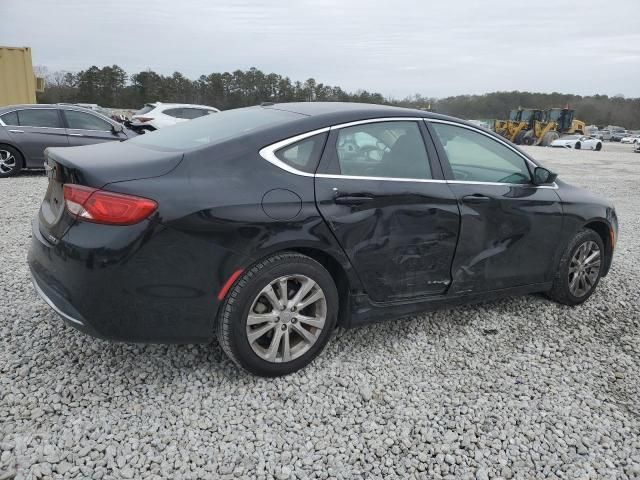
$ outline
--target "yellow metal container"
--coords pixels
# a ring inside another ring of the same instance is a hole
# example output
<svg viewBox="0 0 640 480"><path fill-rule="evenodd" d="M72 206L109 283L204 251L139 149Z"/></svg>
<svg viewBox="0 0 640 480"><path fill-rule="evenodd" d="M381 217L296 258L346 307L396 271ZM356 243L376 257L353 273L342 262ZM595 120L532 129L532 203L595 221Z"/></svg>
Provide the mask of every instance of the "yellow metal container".
<svg viewBox="0 0 640 480"><path fill-rule="evenodd" d="M36 103L36 79L33 70L31 52L30 47L6 47L0 46L0 106L16 104L25 104Z"/></svg>

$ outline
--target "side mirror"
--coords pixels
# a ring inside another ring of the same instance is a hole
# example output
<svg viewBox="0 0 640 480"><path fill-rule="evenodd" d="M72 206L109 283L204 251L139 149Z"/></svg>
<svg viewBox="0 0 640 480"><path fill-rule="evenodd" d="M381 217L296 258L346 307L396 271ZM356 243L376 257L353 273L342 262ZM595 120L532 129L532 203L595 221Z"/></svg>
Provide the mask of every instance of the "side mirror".
<svg viewBox="0 0 640 480"><path fill-rule="evenodd" d="M123 126L120 124L113 124L112 127L112 133L114 134L118 134L122 132L123 132Z"/></svg>
<svg viewBox="0 0 640 480"><path fill-rule="evenodd" d="M533 183L536 185L541 185L550 184L554 182L558 175L545 168L541 167L535 167L533 174Z"/></svg>

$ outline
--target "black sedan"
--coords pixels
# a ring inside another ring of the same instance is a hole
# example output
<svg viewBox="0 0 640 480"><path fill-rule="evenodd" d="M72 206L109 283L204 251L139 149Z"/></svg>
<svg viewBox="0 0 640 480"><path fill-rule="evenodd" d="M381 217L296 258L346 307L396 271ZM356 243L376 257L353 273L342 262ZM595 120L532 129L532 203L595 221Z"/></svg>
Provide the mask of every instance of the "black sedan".
<svg viewBox="0 0 640 480"><path fill-rule="evenodd" d="M556 175L499 136L458 119L420 111L363 104L303 103L267 105L228 111L132 139L128 142L47 151L48 190L33 226L33 239L28 258L36 290L71 326L95 336L122 341L147 342L210 342L215 336L232 361L254 374L269 376L288 374L306 365L323 349L336 325L349 327L449 305L538 292L567 305L583 303L610 269L617 233L615 208L602 199L556 179Z"/></svg>

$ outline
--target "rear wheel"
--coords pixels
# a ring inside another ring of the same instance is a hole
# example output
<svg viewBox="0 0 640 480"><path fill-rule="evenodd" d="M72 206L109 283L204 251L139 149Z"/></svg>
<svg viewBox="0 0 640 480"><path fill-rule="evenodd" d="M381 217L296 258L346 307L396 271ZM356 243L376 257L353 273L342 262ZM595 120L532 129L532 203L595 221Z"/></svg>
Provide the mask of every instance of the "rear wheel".
<svg viewBox="0 0 640 480"><path fill-rule="evenodd" d="M324 348L336 324L339 298L332 277L321 264L306 256L293 252L283 252L260 261L248 269L235 283L229 292L217 320L217 337L225 353L238 365L256 375L271 377L289 374L309 364Z"/></svg>
<svg viewBox="0 0 640 480"><path fill-rule="evenodd" d="M7 145L0 145L0 178L9 177L19 173L23 166L23 158L19 151L12 147Z"/></svg>
<svg viewBox="0 0 640 480"><path fill-rule="evenodd" d="M576 142L575 146L573 147L576 149L581 149L581 144L580 142Z"/></svg>
<svg viewBox="0 0 640 480"><path fill-rule="evenodd" d="M568 305L577 305L588 299L595 289L599 281L604 265L604 245L600 236L592 230L587 229L578 233L569 244L561 259L558 270L554 279L553 288L546 294L552 299L560 303Z"/></svg>
<svg viewBox="0 0 640 480"><path fill-rule="evenodd" d="M595 149L596 151L600 151L602 148L602 143L598 142L596 145Z"/></svg>

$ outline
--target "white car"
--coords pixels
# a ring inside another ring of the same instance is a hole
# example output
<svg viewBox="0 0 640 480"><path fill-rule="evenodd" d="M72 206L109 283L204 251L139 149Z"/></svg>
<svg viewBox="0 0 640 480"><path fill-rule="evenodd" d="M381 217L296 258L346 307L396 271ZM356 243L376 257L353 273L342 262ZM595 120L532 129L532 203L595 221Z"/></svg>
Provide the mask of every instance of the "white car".
<svg viewBox="0 0 640 480"><path fill-rule="evenodd" d="M130 128L140 133L154 130L186 121L219 112L219 110L213 107L201 105L166 103L157 102L155 103L147 103L139 110L135 112L131 119Z"/></svg>
<svg viewBox="0 0 640 480"><path fill-rule="evenodd" d="M581 149L601 151L602 147L602 141L596 138L585 136L573 135L563 137L552 142L550 146L553 147Z"/></svg>
<svg viewBox="0 0 640 480"><path fill-rule="evenodd" d="M640 135L633 135L625 137L624 136L621 140L621 144L622 143L636 144L640 142Z"/></svg>

